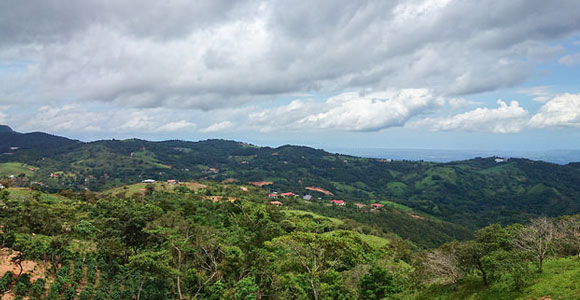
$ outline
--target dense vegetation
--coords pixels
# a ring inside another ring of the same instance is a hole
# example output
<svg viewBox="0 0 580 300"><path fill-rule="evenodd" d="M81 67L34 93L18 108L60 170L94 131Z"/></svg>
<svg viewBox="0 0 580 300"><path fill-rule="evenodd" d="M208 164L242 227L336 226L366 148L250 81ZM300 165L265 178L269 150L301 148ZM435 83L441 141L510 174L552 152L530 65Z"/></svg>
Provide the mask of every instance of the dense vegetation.
<svg viewBox="0 0 580 300"><path fill-rule="evenodd" d="M0 125L0 257L3 269L11 269L0 274L0 294L21 299L415 299L580 299L580 215L572 216L580 211L580 163L558 165L522 159L481 158L449 163L378 160L333 154L306 147L285 146L273 149L224 140L151 142L139 140L81 142L42 133L20 134ZM284 206L271 205L267 194L273 191L292 191L300 195L281 198ZM345 206L329 204L330 199L346 199ZM145 179L157 179L155 184L138 183ZM300 196L308 193L314 196L306 201ZM173 178L183 183L162 183ZM371 207L369 203L382 203L383 207ZM260 189L247 183L263 184Z"/></svg>
<svg viewBox="0 0 580 300"><path fill-rule="evenodd" d="M139 140L113 140L84 143L41 133L21 134L4 130L0 135L0 152L11 153L0 156L0 176L7 173L6 169L15 167L7 163L21 162L21 170L12 185L28 186L32 181L40 182L40 187L45 191L55 192L61 189L100 191L150 178L159 180L176 179L184 181L206 179L217 181L235 181L245 183L252 181L268 181L273 183L264 187L274 191L293 191L299 194L310 193L325 200L336 198L367 203L375 201L389 201L402 204L421 214L461 225L472 230L493 223L506 225L516 222L525 222L531 218L544 215L553 217L580 212L580 164L559 165L523 159L511 159L498 163L494 158L483 158L447 163L377 160L334 154L306 147L286 146L277 148L257 147L238 142L218 140L195 142L174 141L154 142ZM333 196L305 190L309 186L320 187L332 192ZM16 151L9 147L20 147Z"/></svg>
<svg viewBox="0 0 580 300"><path fill-rule="evenodd" d="M283 200L287 206L271 206L264 190L235 185L224 185L208 182L193 188L184 184L172 189L149 185L137 193L129 193L131 187L118 189L111 193L76 192L63 190L60 194L46 194L35 190L10 188L0 191L1 246L17 251L11 262L16 265L32 259L44 267L44 277L32 280L32 274L7 272L0 279L0 292L32 299L437 299L526 299L550 295L574 299L579 296L580 266L577 258L567 256L578 255L580 218L569 217L558 220L536 219L530 225L488 226L477 231L473 240L447 243L436 249L421 251L413 244L374 226L346 218L334 218L323 215L345 207L321 206L319 214L301 210L309 205L298 198ZM541 237L548 237L542 245L543 252L530 251ZM382 213L366 212L368 216Z"/></svg>

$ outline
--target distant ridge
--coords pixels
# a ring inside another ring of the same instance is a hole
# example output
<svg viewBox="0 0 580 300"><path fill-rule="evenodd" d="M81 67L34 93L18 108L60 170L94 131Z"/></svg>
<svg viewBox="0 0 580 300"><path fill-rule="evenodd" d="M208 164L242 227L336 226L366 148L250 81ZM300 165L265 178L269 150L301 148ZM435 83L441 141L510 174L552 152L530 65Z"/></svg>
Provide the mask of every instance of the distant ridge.
<svg viewBox="0 0 580 300"><path fill-rule="evenodd" d="M12 128L7 125L0 125L0 133L15 133L15 132Z"/></svg>
<svg viewBox="0 0 580 300"><path fill-rule="evenodd" d="M13 152L11 148L16 148L21 151L26 150L31 150L34 154L41 155L49 154L55 151L59 153L64 153L70 149L69 147L78 146L82 144L78 141L63 137L41 132L22 133L14 131L9 125L0 125L0 154L5 154Z"/></svg>

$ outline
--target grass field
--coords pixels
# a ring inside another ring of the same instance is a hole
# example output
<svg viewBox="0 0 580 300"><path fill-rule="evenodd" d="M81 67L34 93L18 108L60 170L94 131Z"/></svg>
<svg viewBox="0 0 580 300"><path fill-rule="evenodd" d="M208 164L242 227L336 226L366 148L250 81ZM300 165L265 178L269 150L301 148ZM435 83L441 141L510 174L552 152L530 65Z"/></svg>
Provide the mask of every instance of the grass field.
<svg viewBox="0 0 580 300"><path fill-rule="evenodd" d="M9 196L11 200L21 200L25 199L30 198L34 195L35 191L31 190L27 188L7 188L9 189L5 189L10 193ZM60 196L55 194L52 194L40 193L40 198L42 201L49 202L61 201L66 198Z"/></svg>
<svg viewBox="0 0 580 300"><path fill-rule="evenodd" d="M107 190L102 194L115 195L121 193L125 193L126 198L136 194L142 194L146 189L148 183L136 183L138 184L127 185ZM152 184L157 192L165 191L170 192L181 186L185 186L190 189L194 191L206 187L205 185L198 183L187 182L174 185L170 185L164 182L156 182Z"/></svg>
<svg viewBox="0 0 580 300"><path fill-rule="evenodd" d="M34 169L38 169L38 168L24 164L16 162L11 162L7 163L4 163L0 164L0 177L6 177L12 175L18 176L20 174L24 174L28 177L32 176L34 172L30 168Z"/></svg>
<svg viewBox="0 0 580 300"><path fill-rule="evenodd" d="M540 299L545 300L549 299L560 300L575 300L580 299L580 260L576 257L570 257L568 258L552 259L545 262L544 267L544 272L540 274L536 273L527 286L519 291L514 291L501 282L493 284L489 288L485 288L482 284L479 278L470 277L462 281L458 287L457 291L453 292L450 286L433 285L416 295L409 295L407 299L429 300L433 299L444 300L458 300L462 299L479 300L527 300L531 299L535 300Z"/></svg>
<svg viewBox="0 0 580 300"><path fill-rule="evenodd" d="M403 211L412 212L413 210L413 209L409 207L402 204L386 200L381 200L383 201L379 201L379 203L383 204L383 205L395 208Z"/></svg>
<svg viewBox="0 0 580 300"><path fill-rule="evenodd" d="M299 210L283 210L282 212L288 215L293 216L298 216L300 217L305 215L309 215L316 219L325 219L329 220L337 225L340 225L344 223L342 220L335 218L326 217L321 215L310 212Z"/></svg>

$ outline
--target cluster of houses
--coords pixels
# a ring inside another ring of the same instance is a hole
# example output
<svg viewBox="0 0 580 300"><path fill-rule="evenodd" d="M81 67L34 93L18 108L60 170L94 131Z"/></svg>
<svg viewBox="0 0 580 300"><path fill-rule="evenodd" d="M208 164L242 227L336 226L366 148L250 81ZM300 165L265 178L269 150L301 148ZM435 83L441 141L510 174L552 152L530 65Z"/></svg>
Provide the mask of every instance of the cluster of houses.
<svg viewBox="0 0 580 300"><path fill-rule="evenodd" d="M172 185L180 184L179 183L179 181L174 179L169 179L171 180L167 180L167 184ZM146 179L141 182L141 183L152 184L152 183L156 183L157 181L153 179Z"/></svg>
<svg viewBox="0 0 580 300"><path fill-rule="evenodd" d="M279 194L275 192L273 193L268 194L268 198L272 199L292 197L296 197L299 196L291 192L281 193ZM342 200L330 200L329 203L338 206L344 206L346 205L346 201ZM275 206L280 207L283 205L282 201L274 200L269 202L269 204ZM384 207L384 205L379 203L372 203L374 204L370 204L371 209L379 209ZM367 206L365 204L357 203L355 203L355 204L358 208L363 208ZM313 196L309 195L306 195L302 197L305 200L311 200Z"/></svg>

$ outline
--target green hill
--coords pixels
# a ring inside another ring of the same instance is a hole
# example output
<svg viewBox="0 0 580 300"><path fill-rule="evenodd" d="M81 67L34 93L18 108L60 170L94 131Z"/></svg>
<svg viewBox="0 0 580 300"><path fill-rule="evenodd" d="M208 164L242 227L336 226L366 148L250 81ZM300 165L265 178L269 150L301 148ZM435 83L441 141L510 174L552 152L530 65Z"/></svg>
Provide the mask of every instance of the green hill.
<svg viewBox="0 0 580 300"><path fill-rule="evenodd" d="M401 204L419 213L474 229L493 223L507 224L525 221L540 215L555 216L580 212L580 169L577 164L560 165L517 158L498 163L495 158L479 158L448 163L379 160L342 155L301 146L257 147L239 142L220 140L209 140L197 142L175 141L151 142L137 139L100 141L85 143L40 133L32 134L3 133L11 139L0 139L0 147L21 147L11 155L0 156L0 162L18 162L38 166L40 170L31 175L31 180L44 182L45 190L55 192L63 188L82 190L102 191L128 184L138 183L145 179L167 180L174 179L183 181L200 180L226 181L242 183L268 181L273 183L264 187L272 191L292 191L300 195L309 194L326 201L334 198L365 203L388 201ZM330 196L314 191L306 190L305 187L318 187L329 191L335 196ZM51 178L50 174L57 171L69 175L63 178Z"/></svg>
<svg viewBox="0 0 580 300"><path fill-rule="evenodd" d="M460 283L457 291L452 291L449 286L434 285L416 294L410 295L405 299L428 300L436 299L441 300L460 300L464 299L479 300L486 300L490 299L499 300L527 300L532 299L536 300L559 299L580 299L580 260L576 257L551 259L545 263L545 272L538 274L534 274L527 285L523 288L519 290L514 290L502 283L498 283L488 287L483 286L478 278L467 278Z"/></svg>

